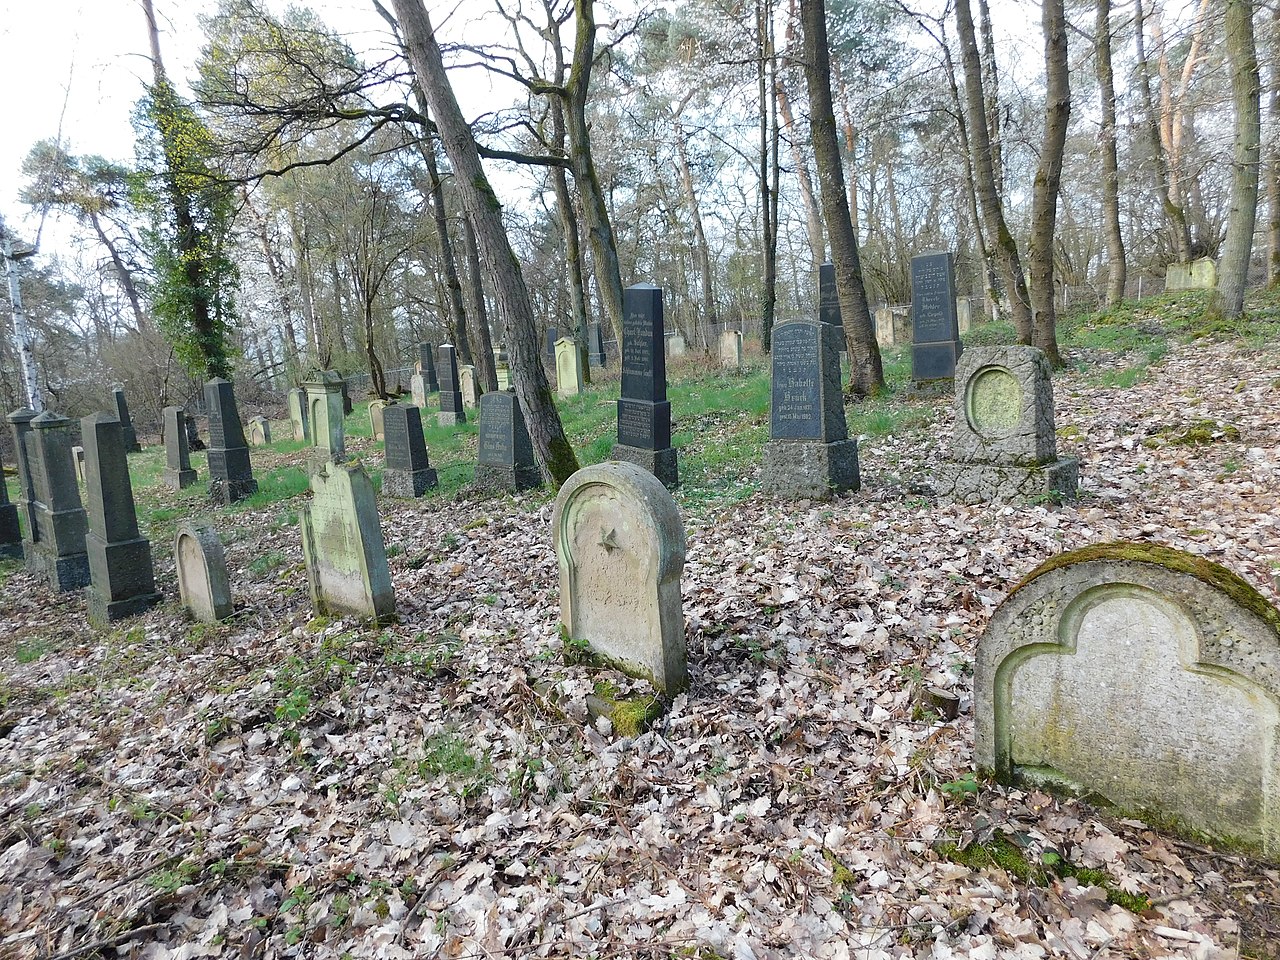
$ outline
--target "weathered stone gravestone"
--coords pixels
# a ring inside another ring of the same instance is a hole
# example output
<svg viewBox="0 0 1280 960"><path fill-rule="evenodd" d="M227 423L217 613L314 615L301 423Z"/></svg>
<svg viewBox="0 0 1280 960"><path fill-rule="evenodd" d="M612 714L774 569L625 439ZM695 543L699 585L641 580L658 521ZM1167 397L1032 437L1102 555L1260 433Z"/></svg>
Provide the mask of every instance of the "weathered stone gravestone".
<svg viewBox="0 0 1280 960"><path fill-rule="evenodd" d="M3 463L0 461L0 559L20 559L24 556L23 541L20 525L17 505L10 501L3 471Z"/></svg>
<svg viewBox="0 0 1280 960"><path fill-rule="evenodd" d="M953 379L962 348L957 323L954 265L952 253L946 252L913 256L911 264L912 298L912 379L917 382Z"/></svg>
<svg viewBox="0 0 1280 960"><path fill-rule="evenodd" d="M494 350L495 370L497 378L497 385L500 392L505 391L512 388L508 358L506 351L499 348Z"/></svg>
<svg viewBox="0 0 1280 960"><path fill-rule="evenodd" d="M27 558L27 566L31 570L31 557L33 546L38 534L36 505L37 499L33 474L33 465L36 458L34 439L30 424L37 414L29 408L19 408L6 415L14 438L16 464L18 473L18 489L15 504L19 510L21 518L20 525L23 531L24 553Z"/></svg>
<svg viewBox="0 0 1280 960"><path fill-rule="evenodd" d="M132 423L123 389L119 387L115 387L112 392L114 405L116 410L116 417L121 425L126 453L140 452L142 448L137 438L135 429Z"/></svg>
<svg viewBox="0 0 1280 960"><path fill-rule="evenodd" d="M555 341L555 364L558 395L561 399L582 394L584 377L581 359L575 340L568 336Z"/></svg>
<svg viewBox="0 0 1280 960"><path fill-rule="evenodd" d="M743 336L741 332L736 330L727 329L721 333L720 348L720 360L722 367L735 371L741 371L743 358Z"/></svg>
<svg viewBox="0 0 1280 960"><path fill-rule="evenodd" d="M1057 457L1052 384L1048 362L1039 349L1025 346L970 347L957 368L951 460L938 463L935 472L938 493L966 503L1075 498L1078 478L1078 460Z"/></svg>
<svg viewBox="0 0 1280 960"><path fill-rule="evenodd" d="M84 451L83 446L77 445L73 445L71 448L72 459L76 477L78 483L83 484L86 482L85 474Z"/></svg>
<svg viewBox="0 0 1280 960"><path fill-rule="evenodd" d="M677 333L666 339L666 349L668 354L672 357L680 357L687 355L687 344L685 339L681 334Z"/></svg>
<svg viewBox="0 0 1280 960"><path fill-rule="evenodd" d="M178 528L175 535L174 552L181 602L195 620L211 623L230 618L234 612L224 551L216 532L209 526L185 520Z"/></svg>
<svg viewBox="0 0 1280 960"><path fill-rule="evenodd" d="M834 343L843 332L823 322L797 321L774 326L771 356L771 396L770 439L765 446L762 487L776 497L826 499L839 492L859 489L860 482L857 440L849 438L842 396L839 353Z"/></svg>
<svg viewBox="0 0 1280 960"><path fill-rule="evenodd" d="M258 489L257 481L253 478L249 454L235 399L233 383L221 378L215 378L205 383L205 399L209 414L210 441L208 450L209 494L214 501L227 505L252 496Z"/></svg>
<svg viewBox="0 0 1280 960"><path fill-rule="evenodd" d="M288 410L293 439L298 442L307 442L309 438L309 426L308 422L306 394L301 388L292 388L287 393Z"/></svg>
<svg viewBox="0 0 1280 960"><path fill-rule="evenodd" d="M957 320L957 327L958 333L962 336L971 331L973 314L972 302L969 297L959 297L956 302Z"/></svg>
<svg viewBox="0 0 1280 960"><path fill-rule="evenodd" d="M843 330L843 322L835 276L834 265L830 263L824 263L819 266L819 321L840 329L837 339L839 352L844 352L848 349Z"/></svg>
<svg viewBox="0 0 1280 960"><path fill-rule="evenodd" d="M371 400L368 406L368 413L372 439L376 441L383 440L385 435L384 422L384 414L387 404L380 399Z"/></svg>
<svg viewBox="0 0 1280 960"><path fill-rule="evenodd" d="M251 418L248 423L247 438L249 444L255 447L262 447L271 443L270 422L264 417L259 415Z"/></svg>
<svg viewBox="0 0 1280 960"><path fill-rule="evenodd" d="M1165 292L1178 292L1203 289L1215 289L1217 285L1217 269L1214 260L1210 258L1202 258L1185 264L1177 263L1168 265L1166 269Z"/></svg>
<svg viewBox="0 0 1280 960"><path fill-rule="evenodd" d="M425 392L428 394L439 391L439 385L435 360L435 348L431 343L423 342L418 344L418 359L416 365L416 370L424 379Z"/></svg>
<svg viewBox="0 0 1280 960"><path fill-rule="evenodd" d="M676 451L671 448L671 427L670 404L666 398L663 304L661 289L650 284L639 284L627 288L624 293L621 397L618 402L618 442L612 449L612 459L634 463L651 472L669 488L678 487L678 467Z"/></svg>
<svg viewBox="0 0 1280 960"><path fill-rule="evenodd" d="M327 370L314 372L303 385L307 398L308 421L310 432L310 461L312 468L324 462L340 462L346 460L345 443L345 420L343 412L343 381L337 371Z"/></svg>
<svg viewBox="0 0 1280 960"><path fill-rule="evenodd" d="M1103 798L1124 810L1250 848L1274 859L1280 852L1280 613L1238 576L1200 557L1145 542L1091 546L1050 559L1016 586L994 615L978 645L974 683L976 761L1005 782L1044 783Z"/></svg>
<svg viewBox="0 0 1280 960"><path fill-rule="evenodd" d="M464 364L459 367L459 390L461 394L464 409L474 409L478 407L480 400L480 393L475 373L474 365Z"/></svg>
<svg viewBox="0 0 1280 960"><path fill-rule="evenodd" d="M66 592L80 589L90 584L89 565L85 542L87 522L72 464L70 420L48 411L35 415L28 409L10 415L28 471L29 537L26 552L27 567L32 574L47 581L54 592Z"/></svg>
<svg viewBox="0 0 1280 960"><path fill-rule="evenodd" d="M466 423L466 415L462 402L455 348L449 344L442 344L439 348L440 370L440 411L437 415L437 422L441 425L449 426Z"/></svg>
<svg viewBox="0 0 1280 960"><path fill-rule="evenodd" d="M421 373L415 373L410 380L410 391L413 404L421 409L426 409L428 404L428 391L426 387L425 379Z"/></svg>
<svg viewBox="0 0 1280 960"><path fill-rule="evenodd" d="M649 679L657 690L671 697L688 687L685 634L680 585L687 543L678 509L668 490L650 473L630 463L603 463L581 469L566 482L557 496L552 519L553 542L558 561L562 628L572 640L585 641L593 653L627 673Z"/></svg>
<svg viewBox="0 0 1280 960"><path fill-rule="evenodd" d="M168 406L163 409L164 425L164 440L166 452L166 467L162 475L162 480L171 490L181 490L195 483L197 478L197 472L191 467L187 434L185 412L181 406Z"/></svg>
<svg viewBox="0 0 1280 960"><path fill-rule="evenodd" d="M513 391L488 392L481 397L477 464L475 470L474 487L487 492L518 492L542 485L541 473L536 463L531 440L517 399Z"/></svg>
<svg viewBox="0 0 1280 960"><path fill-rule="evenodd" d="M874 326L878 345L882 347L910 344L912 336L911 311L909 306L890 305L879 308L874 312Z"/></svg>
<svg viewBox="0 0 1280 960"><path fill-rule="evenodd" d="M159 602L161 597L156 588L149 540L140 535L127 460L123 424L112 415L97 412L80 420L82 440L85 450L88 530L86 544L91 580L88 596L88 616L93 623L104 624L140 613Z"/></svg>
<svg viewBox="0 0 1280 960"><path fill-rule="evenodd" d="M607 367L607 357L602 326L598 322L588 325L588 364L593 367Z"/></svg>
<svg viewBox="0 0 1280 960"><path fill-rule="evenodd" d="M383 618L395 612L395 601L373 488L362 466L324 462L311 477L312 501L299 512L302 540L314 609L321 615L353 615L366 618Z"/></svg>
<svg viewBox="0 0 1280 960"><path fill-rule="evenodd" d="M384 412L385 439L384 444L385 463L382 479L382 491L384 495L399 498L414 498L422 496L426 490L438 486L437 473L430 466L421 420L421 412L417 406L392 403Z"/></svg>

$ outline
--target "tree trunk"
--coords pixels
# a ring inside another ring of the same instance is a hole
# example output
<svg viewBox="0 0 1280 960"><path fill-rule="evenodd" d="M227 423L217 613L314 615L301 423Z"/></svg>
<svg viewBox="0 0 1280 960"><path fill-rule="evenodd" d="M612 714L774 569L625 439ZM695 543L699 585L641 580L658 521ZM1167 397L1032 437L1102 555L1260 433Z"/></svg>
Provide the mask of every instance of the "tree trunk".
<svg viewBox="0 0 1280 960"><path fill-rule="evenodd" d="M771 140L770 107L771 102L768 70L772 57L772 45L770 37L770 0L756 0L757 24L757 78L759 105L759 164L758 169L761 209L762 237L762 254L761 327L763 348L767 354L771 348L771 335L776 313L777 291L777 197L770 184L770 150ZM775 158L777 146L775 138L773 145Z"/></svg>
<svg viewBox="0 0 1280 960"><path fill-rule="evenodd" d="M1123 234L1120 221L1119 204L1119 179L1116 137L1115 91L1112 61L1110 20L1111 0L1097 0L1095 31L1095 62L1097 78L1099 82L1102 119L1100 134L1102 157L1102 209L1108 254L1108 283L1106 301L1109 306L1115 306L1124 298L1127 274Z"/></svg>
<svg viewBox="0 0 1280 960"><path fill-rule="evenodd" d="M262 248L264 260L276 291L281 315L286 362L288 373L291 378L297 374L299 363L299 349L292 314L292 301L289 285L285 282L283 266L279 254L269 238L264 216L249 199L246 192L243 205L254 222L258 238Z"/></svg>
<svg viewBox="0 0 1280 960"><path fill-rule="evenodd" d="M799 138L795 133L795 126L789 98L785 89L785 83L779 78L776 94L784 128L793 132L788 139L802 203L805 213L813 276L817 276L820 266L826 262L826 242L821 210L816 197L808 161L803 151Z"/></svg>
<svg viewBox="0 0 1280 960"><path fill-rule="evenodd" d="M568 293L573 321L575 340L580 356L585 383L591 383L588 343L588 316L584 275L577 214L573 199L568 188L566 172L563 167L553 167L550 171L564 238ZM556 100L550 104L553 132L553 147L564 152L566 143L563 102ZM557 83L563 78L563 64L557 59Z"/></svg>
<svg viewBox="0 0 1280 960"><path fill-rule="evenodd" d="M458 359L461 365L475 365L469 344L466 312L464 307L462 289L449 230L443 187L436 160L434 139L429 139L428 143L422 144L421 154L425 160L430 181L429 200L439 242L441 265L444 273L450 314L456 335L455 339Z"/></svg>
<svg viewBox="0 0 1280 960"><path fill-rule="evenodd" d="M481 165L476 144L452 91L429 17L422 0L392 0L405 40L409 62L429 101L445 150L453 169L460 198L476 232L477 243L493 283L495 300L503 321L516 392L543 476L555 487L562 485L578 468L577 459L563 429L540 358L532 306L519 263L505 230L499 203Z"/></svg>
<svg viewBox="0 0 1280 960"><path fill-rule="evenodd" d="M869 397L882 392L885 386L881 358L868 306L859 259L858 245L848 207L831 93L829 55L824 0L800 0L800 13L803 36L803 59L811 113L811 135L832 252L832 258L851 368L849 389L856 398Z"/></svg>
<svg viewBox="0 0 1280 960"><path fill-rule="evenodd" d="M469 311L473 322L471 326L477 338L476 352L479 356L477 371L479 382L485 391L496 391L498 387L492 340L485 301L479 254L475 231L469 219L463 215L464 243L468 273Z"/></svg>
<svg viewBox="0 0 1280 960"><path fill-rule="evenodd" d="M982 85L984 93L984 113L986 120L985 127L989 141L994 183L997 195L1002 197L1004 193L1004 169L1002 149L1001 116L999 93L999 72L996 57L992 24L988 0L978 0L979 12L979 27L982 39L981 68Z"/></svg>
<svg viewBox="0 0 1280 960"><path fill-rule="evenodd" d="M1054 240L1065 143L1071 108L1064 0L1042 0L1042 25L1045 47L1046 83L1044 140L1033 188L1031 236L1028 251L1035 308L1032 343L1043 351L1052 366L1062 367L1056 337L1054 274Z"/></svg>
<svg viewBox="0 0 1280 960"><path fill-rule="evenodd" d="M1260 82L1254 34L1252 0L1227 0L1225 16L1226 51L1231 75L1232 98L1235 117L1235 139L1232 169L1231 200L1217 289L1211 306L1227 318L1237 318L1242 312L1253 243L1259 182L1260 136Z"/></svg>
<svg viewBox="0 0 1280 960"><path fill-rule="evenodd" d="M1269 157L1267 165L1267 185L1269 218L1268 227L1269 249L1267 278L1269 287L1280 285L1280 144L1273 143L1269 149ZM1269 110L1273 127L1280 125L1280 6L1275 6L1272 15L1270 48L1271 58L1269 102Z"/></svg>
<svg viewBox="0 0 1280 960"><path fill-rule="evenodd" d="M14 332L14 344L19 360L28 408L38 413L44 411L43 394L40 390L29 325L22 301L17 263L13 254L10 236L0 225L0 241L3 245L2 254L6 270Z"/></svg>
<svg viewBox="0 0 1280 960"><path fill-rule="evenodd" d="M692 251L699 275L703 323L715 323L716 311L713 288L713 274L709 246L705 233L688 157L683 129L677 117L673 125L674 144L681 185L689 208L693 227L694 243Z"/></svg>

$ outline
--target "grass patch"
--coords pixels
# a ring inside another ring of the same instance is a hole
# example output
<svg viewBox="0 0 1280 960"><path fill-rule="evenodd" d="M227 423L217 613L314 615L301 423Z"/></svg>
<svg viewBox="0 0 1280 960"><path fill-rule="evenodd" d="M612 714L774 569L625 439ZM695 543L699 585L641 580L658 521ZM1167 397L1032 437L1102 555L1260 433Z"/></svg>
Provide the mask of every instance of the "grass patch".
<svg viewBox="0 0 1280 960"><path fill-rule="evenodd" d="M309 491L309 476L302 466L287 465L260 472L255 476L258 481L258 490L251 496L233 505L230 509L236 511L258 509L279 501L291 499Z"/></svg>

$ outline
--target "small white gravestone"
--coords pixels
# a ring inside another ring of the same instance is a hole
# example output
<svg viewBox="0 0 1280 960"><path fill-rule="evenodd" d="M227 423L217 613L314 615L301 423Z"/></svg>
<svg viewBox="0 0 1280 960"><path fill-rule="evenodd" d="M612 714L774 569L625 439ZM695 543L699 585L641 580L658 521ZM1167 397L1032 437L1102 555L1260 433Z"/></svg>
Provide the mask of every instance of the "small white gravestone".
<svg viewBox="0 0 1280 960"><path fill-rule="evenodd" d="M1201 557L1145 542L1095 545L1053 558L1023 580L995 613L978 645L974 694L976 761L1005 782L1043 783L1102 797L1121 808L1180 829L1201 833L1275 857L1280 854L1280 613L1242 579Z"/></svg>
<svg viewBox="0 0 1280 960"><path fill-rule="evenodd" d="M378 398L369 403L368 410L372 440L381 441L385 440L384 412L387 404Z"/></svg>
<svg viewBox="0 0 1280 960"><path fill-rule="evenodd" d="M459 388L462 395L463 407L467 409L475 409L479 406L480 394L476 377L474 365L468 364L459 365Z"/></svg>
<svg viewBox="0 0 1280 960"><path fill-rule="evenodd" d="M224 551L216 532L208 525L187 521L178 526L175 537L174 552L181 602L196 620L211 623L229 618L234 612Z"/></svg>
<svg viewBox="0 0 1280 960"><path fill-rule="evenodd" d="M553 541L558 560L562 625L572 639L585 641L593 652L625 672L649 679L657 689L671 696L687 688L685 628L680 590L680 578L685 559L685 534L676 504L664 485L651 473L631 463L609 462L580 469L562 487L556 501L552 521Z"/></svg>
<svg viewBox="0 0 1280 960"><path fill-rule="evenodd" d="M721 333L720 352L721 365L725 368L736 371L741 370L743 361L743 335L739 330L726 329Z"/></svg>
<svg viewBox="0 0 1280 960"><path fill-rule="evenodd" d="M581 356L575 340L569 337L556 339L554 346L558 397L565 398L582 394L584 377Z"/></svg>
<svg viewBox="0 0 1280 960"><path fill-rule="evenodd" d="M270 425L264 416L255 416L248 421L247 438L250 445L256 447L266 446L271 443Z"/></svg>

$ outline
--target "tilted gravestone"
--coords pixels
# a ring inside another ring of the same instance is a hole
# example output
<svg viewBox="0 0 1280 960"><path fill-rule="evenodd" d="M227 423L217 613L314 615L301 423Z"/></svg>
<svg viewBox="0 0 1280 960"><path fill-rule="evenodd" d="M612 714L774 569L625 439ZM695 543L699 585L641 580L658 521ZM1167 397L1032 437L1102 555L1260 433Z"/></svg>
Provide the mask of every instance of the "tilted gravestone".
<svg viewBox="0 0 1280 960"><path fill-rule="evenodd" d="M197 478L197 472L191 467L184 409L178 406L168 406L163 409L164 425L164 440L166 452L166 467L162 475L162 480L171 490L181 490L195 483Z"/></svg>
<svg viewBox="0 0 1280 960"><path fill-rule="evenodd" d="M1099 544L1052 558L1018 584L994 614L977 647L974 683L975 759L1004 782L1044 784L1106 799L1126 814L1146 815L1159 824L1205 834L1276 859L1280 852L1280 613L1243 579L1204 558L1150 543Z"/></svg>
<svg viewBox="0 0 1280 960"><path fill-rule="evenodd" d="M123 389L117 386L112 392L117 418L121 424L123 439L127 453L140 452L142 448L137 438L135 429L132 423Z"/></svg>
<svg viewBox="0 0 1280 960"><path fill-rule="evenodd" d="M834 342L840 335L839 329L822 322L798 321L775 325L772 336L770 440L766 443L761 486L773 495L796 499L825 499L845 490L858 490L860 483L857 440L849 438L842 396L839 355Z"/></svg>
<svg viewBox="0 0 1280 960"><path fill-rule="evenodd" d="M31 504L34 537L26 554L28 570L47 581L54 592L69 592L89 585L89 564L85 542L87 522L71 460L71 420L47 411L30 419L27 424L30 432L25 436L33 497Z"/></svg>
<svg viewBox="0 0 1280 960"><path fill-rule="evenodd" d="M418 345L418 359L416 364L417 372L423 376L426 393L431 393L439 391L439 386L435 358L435 348L431 343L423 342Z"/></svg>
<svg viewBox="0 0 1280 960"><path fill-rule="evenodd" d="M310 432L310 445L309 458L312 469L325 462L341 462L346 459L345 444L345 418L343 412L343 381L337 371L328 370L313 372L303 384L307 399L307 413Z"/></svg>
<svg viewBox="0 0 1280 960"><path fill-rule="evenodd" d="M973 347L966 351L956 370L956 391L953 409L954 430L950 460L938 463L934 470L939 494L967 503L1073 499L1077 492L1078 460L1057 457L1052 384L1048 362L1039 349L1025 346Z"/></svg>
<svg viewBox="0 0 1280 960"><path fill-rule="evenodd" d="M10 501L3 471L3 463L0 461L0 559L20 559L24 556L23 541L20 525L17 505Z"/></svg>
<svg viewBox="0 0 1280 960"><path fill-rule="evenodd" d="M562 399L582 394L584 377L580 353L575 340L568 336L555 341L555 365L558 396Z"/></svg>
<svg viewBox="0 0 1280 960"><path fill-rule="evenodd" d="M449 344L442 344L439 348L440 370L440 411L437 415L437 422L441 425L449 426L466 423L466 416L458 383L458 368L455 348Z"/></svg>
<svg viewBox="0 0 1280 960"><path fill-rule="evenodd" d="M97 413L81 419L81 435L85 450L88 529L86 543L91 580L88 596L88 616L93 623L104 624L141 613L161 600L161 596L156 589L150 542L140 535L127 460L123 424L111 414Z"/></svg>
<svg viewBox="0 0 1280 960"><path fill-rule="evenodd" d="M208 449L209 495L214 501L227 506L253 495L258 489L257 481L253 477L249 453L235 398L233 384L223 378L215 378L205 383L205 400L208 411L210 440Z"/></svg>
<svg viewBox="0 0 1280 960"><path fill-rule="evenodd" d="M461 394L464 409L474 409L478 407L480 400L480 394L478 382L476 378L474 365L464 364L459 367L459 390Z"/></svg>
<svg viewBox="0 0 1280 960"><path fill-rule="evenodd" d="M671 448L671 407L666 397L663 304L661 288L647 284L639 284L627 288L624 293L621 397L618 402L618 442L612 449L612 459L631 462L651 472L669 488L678 486L677 452Z"/></svg>
<svg viewBox="0 0 1280 960"><path fill-rule="evenodd" d="M568 479L557 496L552 519L553 542L558 561L562 628L572 640L584 641L593 653L627 673L649 679L658 690L672 696L687 688L685 628L680 587L686 544L681 518L670 492L650 473L630 463L604 463L583 468Z"/></svg>
<svg viewBox="0 0 1280 960"><path fill-rule="evenodd" d="M262 447L271 444L271 434L269 421L264 417L260 415L250 418L248 423L247 436L249 444L255 447Z"/></svg>
<svg viewBox="0 0 1280 960"><path fill-rule="evenodd" d="M384 425L384 413L387 405L385 401L376 398L368 404L368 414L370 422L371 436L373 440L378 441L384 439L385 432Z"/></svg>
<svg viewBox="0 0 1280 960"><path fill-rule="evenodd" d="M438 475L430 465L421 422L421 412L417 406L396 403L388 406L384 412L385 439L384 444L385 463L382 478L382 493L387 496L406 499L420 497L429 489L438 486Z"/></svg>
<svg viewBox="0 0 1280 960"><path fill-rule="evenodd" d="M228 619L234 612L224 551L216 532L210 526L184 520L175 533L174 553L181 603L196 620L209 623Z"/></svg>
<svg viewBox="0 0 1280 960"><path fill-rule="evenodd" d="M917 382L953 379L962 348L957 324L954 264L952 253L946 252L914 256L911 263L912 299L912 378Z"/></svg>
<svg viewBox="0 0 1280 960"><path fill-rule="evenodd" d="M488 392L481 397L480 410L478 456L475 470L474 487L487 492L516 492L540 486L543 480L536 462L531 441L519 404L513 391Z"/></svg>
<svg viewBox="0 0 1280 960"><path fill-rule="evenodd" d="M302 541L314 608L319 615L350 615L378 619L395 612L395 601L373 488L362 466L324 462L311 477L312 501L300 510Z"/></svg>
<svg viewBox="0 0 1280 960"><path fill-rule="evenodd" d="M722 367L735 371L741 371L743 360L743 336L741 331L727 329L721 333L720 348L720 361Z"/></svg>
<svg viewBox="0 0 1280 960"><path fill-rule="evenodd" d="M839 329L837 340L839 352L847 351L847 343L844 335L842 315L836 282L834 264L824 263L819 266L819 321Z"/></svg>
<svg viewBox="0 0 1280 960"><path fill-rule="evenodd" d="M593 367L607 367L607 356L602 325L598 323L593 323L588 326L588 364Z"/></svg>
<svg viewBox="0 0 1280 960"><path fill-rule="evenodd" d="M308 423L306 393L300 388L292 388L287 393L288 410L293 439L297 442L307 442L309 438L309 427Z"/></svg>

